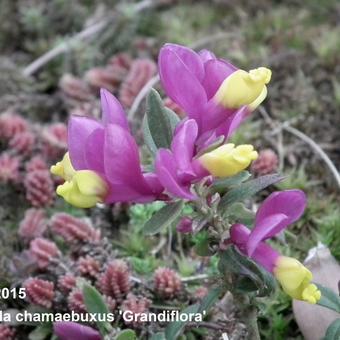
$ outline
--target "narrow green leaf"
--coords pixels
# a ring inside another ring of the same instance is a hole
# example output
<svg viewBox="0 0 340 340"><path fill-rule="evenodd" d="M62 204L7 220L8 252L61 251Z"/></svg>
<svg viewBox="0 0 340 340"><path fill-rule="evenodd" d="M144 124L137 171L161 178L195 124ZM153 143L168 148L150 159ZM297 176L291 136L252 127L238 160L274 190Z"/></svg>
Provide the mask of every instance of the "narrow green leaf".
<svg viewBox="0 0 340 340"><path fill-rule="evenodd" d="M199 307L198 312L198 313L202 313L204 311L208 312L211 308L216 302L219 298L223 291L223 289L222 287L218 287L209 291L209 292L203 299Z"/></svg>
<svg viewBox="0 0 340 340"><path fill-rule="evenodd" d="M234 283L235 289L242 293L249 292L253 292L257 294L257 296L263 296L268 295L273 292L276 286L276 282L273 276L268 272L254 262L254 261L240 253L234 246L230 246L225 251L221 253L218 268L222 275L227 275L230 273L236 274L235 282Z"/></svg>
<svg viewBox="0 0 340 340"><path fill-rule="evenodd" d="M180 121L180 119L176 113L170 109L166 107L164 107L165 112L167 115L169 119L171 127L172 133L172 135L177 125Z"/></svg>
<svg viewBox="0 0 340 340"><path fill-rule="evenodd" d="M157 152L157 147L152 137L148 123L147 117L145 114L143 121L142 128L143 126L143 133L144 141L146 145L149 149L152 154L156 154Z"/></svg>
<svg viewBox="0 0 340 340"><path fill-rule="evenodd" d="M143 228L144 234L149 235L153 235L158 233L175 221L180 214L182 210L184 203L183 201L178 201L176 202L170 203L165 206L155 213L145 224Z"/></svg>
<svg viewBox="0 0 340 340"><path fill-rule="evenodd" d="M235 175L235 176L219 179L214 180L210 188L212 192L224 192L234 186L236 186L244 182L251 177L251 174L247 171L241 171L241 172Z"/></svg>
<svg viewBox="0 0 340 340"><path fill-rule="evenodd" d="M133 340L137 339L136 332L130 329L126 329L122 331L116 336L115 340Z"/></svg>
<svg viewBox="0 0 340 340"><path fill-rule="evenodd" d="M327 329L325 336L323 339L324 340L339 340L340 338L340 319L335 319L337 320L333 321Z"/></svg>
<svg viewBox="0 0 340 340"><path fill-rule="evenodd" d="M233 188L226 193L221 199L219 206L219 211L223 211L231 204L242 201L245 199L250 197L269 186L282 180L285 178L277 174L272 174L257 178L241 184Z"/></svg>
<svg viewBox="0 0 340 340"><path fill-rule="evenodd" d="M170 119L164 107L163 101L158 93L155 89L151 89L148 95L147 100L147 112L146 112L148 127L152 138L157 148L170 148L171 143L172 139L172 129Z"/></svg>
<svg viewBox="0 0 340 340"><path fill-rule="evenodd" d="M151 340L166 340L165 334L163 332L159 332L154 334L153 334L150 339Z"/></svg>
<svg viewBox="0 0 340 340"><path fill-rule="evenodd" d="M97 289L92 286L88 284L84 284L83 287L82 291L83 293L84 301L86 308L89 313L100 314L108 314L109 312L107 305L106 305L102 296L98 291ZM102 335L106 335L112 329L111 325L107 322L105 322L97 321L97 325Z"/></svg>
<svg viewBox="0 0 340 340"><path fill-rule="evenodd" d="M236 222L244 224L248 226L252 225L255 217L255 213L245 207L243 203L239 202L237 202L233 204L229 206L228 206L224 213L224 216L228 216L228 218L235 221Z"/></svg>
<svg viewBox="0 0 340 340"><path fill-rule="evenodd" d="M328 288L316 283L317 286L321 293L321 299L316 303L319 305L335 311L339 313L340 313L340 296L337 294L332 290Z"/></svg>
<svg viewBox="0 0 340 340"><path fill-rule="evenodd" d="M30 340L45 340L52 332L52 323L45 323L47 324L42 324L42 325L37 327L32 331L29 333L28 338Z"/></svg>
<svg viewBox="0 0 340 340"><path fill-rule="evenodd" d="M176 321L171 323L166 327L165 332L165 336L166 340L172 340L177 339L177 338L185 326L187 322L180 321ZM185 314L198 313L199 308L199 304L197 303L198 304L191 305L186 308L182 311L181 310L181 314Z"/></svg>

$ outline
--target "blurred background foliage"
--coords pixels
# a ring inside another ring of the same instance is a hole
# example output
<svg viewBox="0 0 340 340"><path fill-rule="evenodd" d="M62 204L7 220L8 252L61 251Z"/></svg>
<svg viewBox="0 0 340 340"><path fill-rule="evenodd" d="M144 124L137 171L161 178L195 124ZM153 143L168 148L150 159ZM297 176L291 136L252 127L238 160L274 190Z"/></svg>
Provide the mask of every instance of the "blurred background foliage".
<svg viewBox="0 0 340 340"><path fill-rule="evenodd" d="M68 115L68 109L61 99L59 85L60 80L66 72L82 78L89 69L106 64L112 56L119 52L126 52L135 57L147 56L156 59L159 47L166 42L180 43L194 47L211 49L219 56L230 60L242 68L249 69L258 65L270 66L273 72L268 98L264 104L267 117L257 110L232 139L237 143L245 142L255 144L258 149L271 148L278 153L280 160L280 169L286 176L286 180L278 185L279 189L300 188L307 192L309 199L308 208L303 218L281 239L275 242L283 253L303 259L310 248L320 241L328 245L335 257L340 261L340 218L339 197L336 186L329 170L314 151L302 141L279 128L283 122L291 124L309 136L325 150L336 166L340 168L340 111L340 3L335 0L293 0L281 1L259 0L255 1L219 0L199 1L161 0L136 2L130 1L96 0L0 0L0 110L5 110L15 99L17 111L36 121L65 121ZM142 238L140 229L153 212L159 209L162 204L127 208L128 222L116 244L130 260L135 271L143 275L148 275L164 261L149 255L150 247L154 247L158 240ZM283 292L277 292L273 298L264 300L261 306L260 328L265 339L301 339L293 319L290 301ZM69 47L28 77L23 75L24 68L44 54L63 44ZM70 43L70 38L82 30L106 20L106 25L87 40L80 40ZM179 249L174 262L182 276L191 275L196 263L184 260ZM1 249L1 255L9 256L7 247ZM196 241L185 237L184 244L192 244ZM211 273L216 264L211 260ZM135 10L139 6L145 6L144 10Z"/></svg>

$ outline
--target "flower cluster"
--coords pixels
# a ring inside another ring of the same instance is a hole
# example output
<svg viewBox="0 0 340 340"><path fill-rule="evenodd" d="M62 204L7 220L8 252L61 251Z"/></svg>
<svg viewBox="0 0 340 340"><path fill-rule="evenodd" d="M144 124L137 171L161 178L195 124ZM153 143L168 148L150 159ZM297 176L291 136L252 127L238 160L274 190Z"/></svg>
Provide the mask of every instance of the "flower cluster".
<svg viewBox="0 0 340 340"><path fill-rule="evenodd" d="M99 203L132 202L144 203L159 200L169 201L180 199L194 202L200 199L200 193L196 190L199 183L207 187L216 180L232 177L249 167L258 156L252 145L236 145L228 141L231 135L251 112L259 106L266 97L268 84L271 78L271 71L263 66L247 72L236 67L226 60L218 59L212 52L204 50L198 53L180 45L168 44L161 49L159 57L159 74L166 95L187 114L185 118L176 123L170 143L166 146L156 146L153 166L147 168L142 165L138 146L132 134L124 111L119 101L107 90L101 89L102 117L100 121L88 117L76 116L71 117L68 127L68 151L60 162L51 167L51 172L66 181L57 187L57 194L73 205L83 208L90 208ZM230 232L229 243L236 245L243 254L252 258L275 275L285 291L293 298L315 303L320 299L320 294L315 285L311 284L312 274L297 260L281 256L263 241L278 233L300 217L305 207L305 197L301 191L294 190L272 194L258 211L254 227L251 231L244 225L236 224L223 231ZM111 278L126 272L123 264L109 265L101 280L105 293L119 300L127 291L128 283L124 279L117 287L109 283ZM169 270L157 273L157 286L160 292L170 296L173 291L177 291L180 284ZM189 220L182 220L178 228L190 232L192 227Z"/></svg>

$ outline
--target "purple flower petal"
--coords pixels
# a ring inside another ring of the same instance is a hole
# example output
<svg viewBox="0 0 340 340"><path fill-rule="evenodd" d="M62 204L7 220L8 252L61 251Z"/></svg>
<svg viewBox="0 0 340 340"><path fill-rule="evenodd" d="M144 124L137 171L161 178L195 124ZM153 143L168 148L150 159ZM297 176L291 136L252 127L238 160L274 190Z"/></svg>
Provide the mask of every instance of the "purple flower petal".
<svg viewBox="0 0 340 340"><path fill-rule="evenodd" d="M224 80L230 75L238 69L235 66L228 62L220 59L212 59L204 63L205 71L205 76L202 83L206 91L208 100L210 100L214 96Z"/></svg>
<svg viewBox="0 0 340 340"><path fill-rule="evenodd" d="M198 52L200 53L198 53L200 57L203 62L204 63L212 59L216 59L216 57L213 52L212 52L208 50L204 49L200 51Z"/></svg>
<svg viewBox="0 0 340 340"><path fill-rule="evenodd" d="M110 191L105 200L106 203L125 202L141 203L145 203L155 201L156 197L151 191L147 194L145 193L141 193L133 188L125 184L111 184L110 187Z"/></svg>
<svg viewBox="0 0 340 340"><path fill-rule="evenodd" d="M284 214L276 214L270 215L261 219L255 226L251 232L247 244L247 250L248 256L252 256L257 247L262 240L266 239L268 234L275 230L279 227L287 223L288 217Z"/></svg>
<svg viewBox="0 0 340 340"><path fill-rule="evenodd" d="M102 121L104 125L112 124L116 124L127 130L129 130L128 122L123 108L119 101L110 92L105 89L101 89L100 92L101 97L102 117Z"/></svg>
<svg viewBox="0 0 340 340"><path fill-rule="evenodd" d="M99 332L94 329L90 327L79 324L72 322L58 322L54 323L54 331L60 340L73 340L77 339L86 340L101 340L102 338Z"/></svg>
<svg viewBox="0 0 340 340"><path fill-rule="evenodd" d="M150 194L150 190L142 174L138 147L132 136L124 129L117 125L108 125L105 130L104 149L104 161L105 173L108 181L113 184L124 184L140 193Z"/></svg>
<svg viewBox="0 0 340 340"><path fill-rule="evenodd" d="M95 120L90 118L79 116L73 116L70 120L68 126L68 146L70 157L73 167L77 170L86 169L87 165L84 152L87 139L94 130L101 128L101 124Z"/></svg>
<svg viewBox="0 0 340 340"><path fill-rule="evenodd" d="M104 128L100 128L93 131L86 140L86 144L83 146L85 151L85 158L87 165L87 169L95 171L99 173L104 174L105 170L104 169Z"/></svg>
<svg viewBox="0 0 340 340"><path fill-rule="evenodd" d="M288 217L273 229L266 234L264 239L270 238L277 234L282 230L299 219L302 215L305 209L307 202L307 200L304 192L300 190L284 190L286 191L276 192L272 193L262 204L258 210L256 215L254 232L258 225L263 225L262 220L272 215L279 214L283 214Z"/></svg>
<svg viewBox="0 0 340 340"><path fill-rule="evenodd" d="M200 59L199 56L191 53L186 55L185 61L181 58L184 54L179 55L178 50L169 47L169 45L167 45L161 49L159 57L159 72L162 84L165 90L166 94L182 108L186 111L189 117L195 119L199 126L201 110L207 102L206 92L200 82L199 78L201 75L196 58ZM190 65L192 69L189 68Z"/></svg>
<svg viewBox="0 0 340 340"><path fill-rule="evenodd" d="M263 266L267 271L272 272L275 266L276 261L280 254L270 246L262 242L258 244L258 245L251 257L253 259L259 264ZM245 226L241 224L236 224L231 227L230 232L230 239L238 248L243 254L247 255L247 249L246 245L249 239L250 233L251 235L251 230Z"/></svg>
<svg viewBox="0 0 340 340"><path fill-rule="evenodd" d="M169 150L161 149L158 152L156 159L156 173L160 182L168 192L172 194L177 197L180 197L186 199L192 200L196 198L190 191L190 183L183 185L179 180L177 173L176 163L172 154Z"/></svg>
<svg viewBox="0 0 340 340"><path fill-rule="evenodd" d="M172 142L171 149L173 153L177 166L180 171L193 173L191 163L194 155L195 143L197 136L198 132L198 128L195 120L191 119L185 121L179 125L176 129L174 137Z"/></svg>
<svg viewBox="0 0 340 340"><path fill-rule="evenodd" d="M204 68L201 56L191 49L187 47L181 45L173 44L165 44L163 48L162 49L166 49L171 51L175 53L178 57L184 64L189 71L200 81L202 81L204 76ZM160 53L162 53L162 50L161 51Z"/></svg>

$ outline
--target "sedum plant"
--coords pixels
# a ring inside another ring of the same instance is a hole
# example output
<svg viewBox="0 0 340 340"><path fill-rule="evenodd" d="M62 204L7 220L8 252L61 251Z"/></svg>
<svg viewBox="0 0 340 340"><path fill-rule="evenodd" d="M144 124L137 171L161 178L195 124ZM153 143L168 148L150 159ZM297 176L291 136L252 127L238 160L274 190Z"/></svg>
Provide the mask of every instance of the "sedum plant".
<svg viewBox="0 0 340 340"><path fill-rule="evenodd" d="M57 193L69 203L80 208L90 208L99 203L109 204L118 202L141 203L160 201L166 203L145 224L143 230L147 235L154 235L177 223L177 232L193 235L195 251L202 256L213 256L218 259L218 273L211 282L211 290L202 303L189 306L182 313L199 312L209 309L220 298L228 292L232 293L235 305L239 308L239 317L246 326L249 339L258 338L256 297L269 296L278 282L284 292L293 298L313 304L318 303L327 306L322 296L323 288L313 283L312 273L296 259L282 255L266 242L302 217L306 204L306 197L302 190L284 190L271 193L254 214L246 208L244 202L263 189L282 180L278 174L268 175L252 179L246 170L258 156L252 145L234 145L227 140L238 127L261 103L266 97L272 71L263 66L247 72L236 67L227 61L216 58L212 52L204 50L197 53L186 47L167 43L161 50L159 56L159 73L165 94L187 114L182 120L164 104L156 90L151 89L147 101L147 109L143 124L144 140L152 156L152 164L141 164L138 146L132 134L124 111L118 100L105 89L101 90L102 117L100 121L85 117L75 116L71 117L68 128L68 150L63 159L51 168L51 172L66 181L57 188ZM184 323L176 322L167 326L163 333L154 335L168 339L175 339L185 327ZM184 208L189 206L191 213L186 217Z"/></svg>

